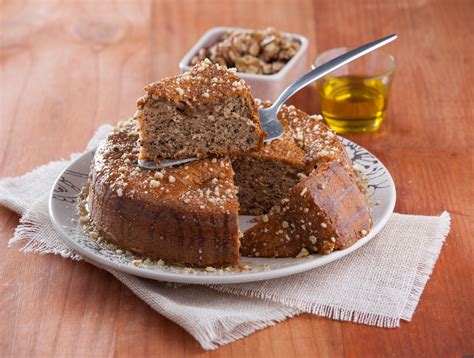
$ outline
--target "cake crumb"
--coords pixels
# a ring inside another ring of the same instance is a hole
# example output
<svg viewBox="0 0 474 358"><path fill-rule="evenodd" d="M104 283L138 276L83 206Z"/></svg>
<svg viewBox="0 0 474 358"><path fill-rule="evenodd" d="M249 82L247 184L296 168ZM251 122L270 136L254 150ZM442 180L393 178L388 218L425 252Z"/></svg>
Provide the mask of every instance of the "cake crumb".
<svg viewBox="0 0 474 358"><path fill-rule="evenodd" d="M303 247L297 255L296 258L308 257L309 255L309 251L305 248Z"/></svg>

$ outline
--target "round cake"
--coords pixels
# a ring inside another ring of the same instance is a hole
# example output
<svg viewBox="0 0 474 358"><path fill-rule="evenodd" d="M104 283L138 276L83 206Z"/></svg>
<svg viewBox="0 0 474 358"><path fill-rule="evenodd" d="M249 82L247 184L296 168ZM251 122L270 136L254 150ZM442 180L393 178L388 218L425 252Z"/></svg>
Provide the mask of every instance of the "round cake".
<svg viewBox="0 0 474 358"><path fill-rule="evenodd" d="M350 246L369 231L371 226L370 210L364 194L359 190L351 162L336 135L325 125L320 116L311 116L291 106L283 106L278 115L284 129L282 138L265 144L260 150L222 158L207 158L176 167L153 171L142 169L138 166L139 149L137 127L133 120L124 121L99 145L93 160L89 185L88 208L93 227L103 239L125 249L152 259L161 259L168 263L202 267L238 264L240 255L267 257L295 256L301 252L326 254ZM257 225L244 233L239 233L238 214L259 215ZM256 100L258 106L270 105Z"/></svg>

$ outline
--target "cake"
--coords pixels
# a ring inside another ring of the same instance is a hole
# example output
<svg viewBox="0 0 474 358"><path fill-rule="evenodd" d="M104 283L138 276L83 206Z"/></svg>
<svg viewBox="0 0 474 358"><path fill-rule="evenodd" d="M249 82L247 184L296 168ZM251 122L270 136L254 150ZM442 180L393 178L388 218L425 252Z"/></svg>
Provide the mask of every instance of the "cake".
<svg viewBox="0 0 474 358"><path fill-rule="evenodd" d="M137 165L144 146L139 141L139 121L131 119L119 125L99 146L93 158L88 195L88 208L91 222L97 236L121 248L152 259L161 259L167 263L199 267L216 267L238 264L240 256L279 257L303 256L314 253L327 254L334 250L347 248L369 232L372 223L368 204L364 195L360 190L351 162L337 136L325 125L320 116L311 116L291 106L283 105L278 114L284 130L282 138L265 144L259 149L225 156L204 158L187 164L157 171L142 169ZM238 214L259 215L256 225L241 235L238 224ZM256 106L269 106L271 103L255 100Z"/></svg>
<svg viewBox="0 0 474 358"><path fill-rule="evenodd" d="M365 197L359 189L352 175L337 161L323 162L307 176L303 176L301 180L282 198L276 202L268 214L261 215L256 225L247 230L242 239L241 254L245 256L268 257L291 257L316 253L327 254L337 249L345 249L367 234L370 229L371 223L370 213Z"/></svg>
<svg viewBox="0 0 474 358"><path fill-rule="evenodd" d="M179 159L194 157L204 158L212 155L225 156L257 150L263 145L264 134L261 129L257 109L249 88L245 82L235 75L235 71L229 70L225 67L206 60L197 64L188 72L153 83L145 87L146 94L137 101L137 110L134 117L137 121L140 138L140 159L157 161L164 158Z"/></svg>
<svg viewBox="0 0 474 358"><path fill-rule="evenodd" d="M155 171L143 170L137 165L139 151L137 127L133 120L128 120L120 125L101 143L96 151L92 164L88 200L88 208L91 221L96 233L105 240L119 247L152 259L161 259L169 263L176 263L189 266L212 267L236 264L239 260L239 238L238 215L239 205L233 180L234 173L229 158L210 158L192 162L186 165Z"/></svg>

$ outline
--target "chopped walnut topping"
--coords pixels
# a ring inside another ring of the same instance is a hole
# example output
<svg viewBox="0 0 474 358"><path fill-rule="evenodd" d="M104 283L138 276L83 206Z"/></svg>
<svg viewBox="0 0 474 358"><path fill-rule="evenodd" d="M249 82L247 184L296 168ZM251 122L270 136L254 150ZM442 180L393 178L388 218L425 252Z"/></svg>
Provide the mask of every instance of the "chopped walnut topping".
<svg viewBox="0 0 474 358"><path fill-rule="evenodd" d="M312 115L308 117L310 118L310 119L318 121L320 121L324 118L320 115Z"/></svg>
<svg viewBox="0 0 474 358"><path fill-rule="evenodd" d="M296 258L300 258L309 256L310 255L308 250L307 249L303 247L297 255Z"/></svg>
<svg viewBox="0 0 474 358"><path fill-rule="evenodd" d="M158 188L160 186L160 182L156 180L151 180L149 184L150 188Z"/></svg>
<svg viewBox="0 0 474 358"><path fill-rule="evenodd" d="M174 183L176 182L176 178L174 176L170 175L168 178L169 183Z"/></svg>
<svg viewBox="0 0 474 358"><path fill-rule="evenodd" d="M178 87L174 89L176 90L176 92L181 96L183 96L185 92L184 91L182 88Z"/></svg>
<svg viewBox="0 0 474 358"><path fill-rule="evenodd" d="M327 228L327 224L323 222L321 222L320 225L322 228Z"/></svg>
<svg viewBox="0 0 474 358"><path fill-rule="evenodd" d="M268 215L264 214L266 215L262 215L262 221L264 222L268 222L269 220Z"/></svg>
<svg viewBox="0 0 474 358"><path fill-rule="evenodd" d="M304 187L301 192L300 195L300 196L304 196L308 189L306 188L308 187Z"/></svg>

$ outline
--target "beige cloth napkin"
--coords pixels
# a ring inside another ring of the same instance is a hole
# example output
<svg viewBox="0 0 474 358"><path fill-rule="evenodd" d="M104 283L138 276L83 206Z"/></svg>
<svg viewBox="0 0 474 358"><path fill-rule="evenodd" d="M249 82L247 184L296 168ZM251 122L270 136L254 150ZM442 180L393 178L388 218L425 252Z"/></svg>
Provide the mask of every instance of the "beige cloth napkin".
<svg viewBox="0 0 474 358"><path fill-rule="evenodd" d="M154 309L183 327L206 349L215 349L220 345L229 343L275 323L303 312L307 312L327 317L389 328L399 326L401 319L410 321L437 259L450 226L450 215L446 212L434 217L393 214L387 225L377 237L355 252L331 264L289 277L247 284L202 286L198 285L176 285L139 278L106 268L112 274ZM23 252L52 253L73 259L83 259L67 247L55 231L49 219L47 201L52 184L61 171L69 164L68 159L49 163L19 177L0 180L0 204L20 214L21 220L9 245L24 241ZM106 125L100 127L86 148L93 149L112 127Z"/></svg>

